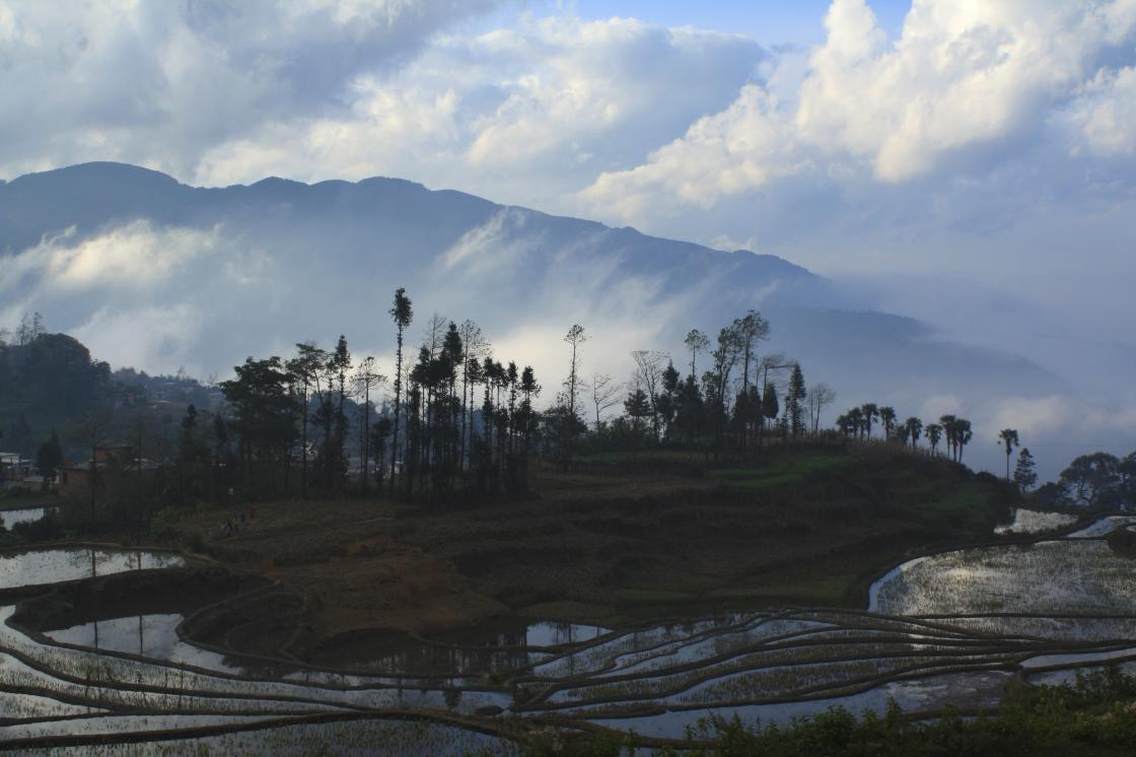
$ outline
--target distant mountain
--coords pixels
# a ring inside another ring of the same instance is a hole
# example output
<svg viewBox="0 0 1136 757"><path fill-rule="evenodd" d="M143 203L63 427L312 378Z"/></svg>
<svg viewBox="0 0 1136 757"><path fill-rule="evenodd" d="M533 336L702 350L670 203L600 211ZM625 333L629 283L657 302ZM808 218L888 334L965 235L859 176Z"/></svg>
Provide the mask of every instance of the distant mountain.
<svg viewBox="0 0 1136 757"><path fill-rule="evenodd" d="M52 329L75 333L101 358L157 372L225 373L248 354L288 351L301 338L329 343L342 331L357 351L391 351L388 309L393 288L404 285L414 299L419 329L433 312L478 321L504 358L534 363L551 395L564 365L560 336L574 321L584 324L592 338L585 352L585 370L628 371L630 349L665 349L685 367L681 336L693 326L710 333L751 306L766 312L774 328L769 348L801 361L808 381L824 380L838 389L841 405L870 398L905 404L911 413L930 395L983 398L998 394L1037 395L1062 391L1063 381L1021 357L945 341L924 323L872 310L855 294L777 256L730 252L492 202L456 191L432 191L412 182L386 178L306 184L275 178L224 188L191 188L161 173L122 164L93 163L19 177L0 186L0 318L11 321L23 310L41 310Z"/></svg>

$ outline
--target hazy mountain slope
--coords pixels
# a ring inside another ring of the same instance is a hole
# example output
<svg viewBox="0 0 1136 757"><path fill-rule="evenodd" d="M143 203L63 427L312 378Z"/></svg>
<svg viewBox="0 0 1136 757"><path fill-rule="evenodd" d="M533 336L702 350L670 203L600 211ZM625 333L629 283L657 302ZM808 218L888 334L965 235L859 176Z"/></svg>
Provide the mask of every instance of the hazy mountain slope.
<svg viewBox="0 0 1136 757"><path fill-rule="evenodd" d="M20 177L0 186L0 318L10 323L22 310L39 309L51 328L74 333L111 364L169 371L182 366L199 374L222 372L248 354L287 350L298 339L329 341L343 331L358 351L389 352L388 300L395 286L406 286L415 299L419 325L435 310L455 319L475 318L504 355L536 364L551 392L564 362L559 336L573 322L583 323L592 335L586 368L624 373L630 348L670 350L683 363L681 336L692 326L711 332L749 306L767 311L774 325L772 348L803 361L808 379L829 381L848 402L871 396L915 404L932 395L1042 394L1061 390L1061 381L1022 358L943 342L928 327L909 319L864 310L862 303L830 282L775 256L723 252L586 221L500 205L456 191L433 191L403 180L328 181L310 185L278 179L224 188L191 188L159 173L121 164L95 163Z"/></svg>

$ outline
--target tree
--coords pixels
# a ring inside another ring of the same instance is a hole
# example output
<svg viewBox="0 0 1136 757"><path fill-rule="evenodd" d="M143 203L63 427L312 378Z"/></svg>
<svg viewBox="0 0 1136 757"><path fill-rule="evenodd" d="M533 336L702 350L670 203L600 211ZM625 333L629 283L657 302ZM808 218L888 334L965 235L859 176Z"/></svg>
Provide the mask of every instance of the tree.
<svg viewBox="0 0 1136 757"><path fill-rule="evenodd" d="M1028 448L1022 447L1019 453L1018 459L1013 478L1014 481L1022 492L1026 492L1036 484L1038 477L1036 471L1035 461Z"/></svg>
<svg viewBox="0 0 1136 757"><path fill-rule="evenodd" d="M565 383L567 406L568 410L572 415L576 415L576 405L579 389L578 370L579 366L578 359L578 346L588 340L583 326L575 323L569 330L563 339L567 343L571 345L571 353L569 373Z"/></svg>
<svg viewBox="0 0 1136 757"><path fill-rule="evenodd" d="M790 431L794 437L800 434L804 429L802 401L808 396L801 367L797 363L793 369L787 391L785 412L788 418Z"/></svg>
<svg viewBox="0 0 1136 757"><path fill-rule="evenodd" d="M964 448L972 440L972 428L971 421L961 418L956 421L956 440L957 456L956 461L961 463Z"/></svg>
<svg viewBox="0 0 1136 757"><path fill-rule="evenodd" d="M895 428L896 414L894 408L887 406L879 407L879 417L884 427L885 435L885 440L889 440L891 437Z"/></svg>
<svg viewBox="0 0 1136 757"><path fill-rule="evenodd" d="M624 406L627 416L632 419L632 426L637 434L641 433L643 428L643 420L652 414L650 404L646 394L641 388L638 388L629 393L624 401Z"/></svg>
<svg viewBox="0 0 1136 757"><path fill-rule="evenodd" d="M957 439L958 428L958 418L952 414L946 414L941 416L939 422L942 428L942 432L945 438L947 449L947 455L950 459L954 459Z"/></svg>
<svg viewBox="0 0 1136 757"><path fill-rule="evenodd" d="M1102 451L1076 457L1060 475L1060 483L1070 494L1078 504L1092 507L1103 501L1120 481L1120 461L1113 455Z"/></svg>
<svg viewBox="0 0 1136 757"><path fill-rule="evenodd" d="M1010 481L1010 461L1013 449L1020 446L1018 433L1015 429L1005 428L1000 431L999 436L1000 443L1004 446L1006 458L1006 480Z"/></svg>
<svg viewBox="0 0 1136 757"><path fill-rule="evenodd" d="M870 439L872 430L873 421L880 418L878 406L874 403L865 403L860 407L862 423L863 423L866 436Z"/></svg>
<svg viewBox="0 0 1136 757"><path fill-rule="evenodd" d="M649 404L652 430L656 441L660 439L659 417L657 404L663 371L661 362L667 357L664 353L647 350L636 350L631 353L635 366L635 384L644 388Z"/></svg>
<svg viewBox="0 0 1136 757"><path fill-rule="evenodd" d="M49 439L44 442L38 449L36 457L36 464L37 470L44 480L45 485L55 478L59 467L63 461L63 455L58 435L53 429Z"/></svg>
<svg viewBox="0 0 1136 757"><path fill-rule="evenodd" d="M894 437L901 445L905 447L911 436L909 427L905 424L900 424L895 431Z"/></svg>
<svg viewBox="0 0 1136 757"><path fill-rule="evenodd" d="M395 485L396 471L398 470L399 430L401 411L402 387L404 330L411 324L413 316L412 301L405 295L405 289L401 287L395 291L394 304L388 312L396 326L396 367L394 381L395 397L394 416L392 437L391 472L391 490L393 494Z"/></svg>
<svg viewBox="0 0 1136 757"><path fill-rule="evenodd" d="M902 427L905 430L907 439L909 439L913 450L917 447L917 443L923 430L923 422L917 417L909 417L904 423Z"/></svg>
<svg viewBox="0 0 1136 757"><path fill-rule="evenodd" d="M385 451L387 440L391 434L392 424L392 419L383 414L371 427L369 446L374 450L373 459L377 461L376 480L381 492Z"/></svg>
<svg viewBox="0 0 1136 757"><path fill-rule="evenodd" d="M742 391L748 390L750 365L754 358L754 351L757 343L767 338L770 330L769 323L758 311L751 309L742 317L734 321L733 329L740 344L741 357L743 364Z"/></svg>
<svg viewBox="0 0 1136 757"><path fill-rule="evenodd" d="M362 424L363 433L361 440L361 481L362 491L366 493L369 481L370 462L374 457L371 452L371 442L373 435L370 420L371 401L370 397L371 389L385 382L386 377L377 372L376 359L372 356L366 356L359 364L354 379L356 396L362 396L364 416Z"/></svg>
<svg viewBox="0 0 1136 757"><path fill-rule="evenodd" d="M597 432L601 429L602 417L603 412L620 403L619 396L623 389L623 385L619 383L613 383L613 378L609 375L596 373L592 377L591 383L592 401L595 409L596 427Z"/></svg>
<svg viewBox="0 0 1136 757"><path fill-rule="evenodd" d="M696 367L696 359L698 352L708 349L710 342L709 338L704 333L697 329L691 329L684 339L684 343L691 353L691 361L690 376L697 376Z"/></svg>
<svg viewBox="0 0 1136 757"><path fill-rule="evenodd" d="M462 360L462 420L459 441L459 460L461 466L465 466L469 451L469 437L472 433L474 405L473 396L480 374L480 359L488 353L489 345L480 328L474 321L467 319L461 325L460 336L464 349Z"/></svg>
<svg viewBox="0 0 1136 757"><path fill-rule="evenodd" d="M780 413L780 406L775 387L771 382L766 382L764 386L762 401L762 414L765 419L772 421L777 418Z"/></svg>
<svg viewBox="0 0 1136 757"><path fill-rule="evenodd" d="M329 485L334 483L337 487L342 481L342 476L346 474L346 457L345 450L347 419L345 409L347 379L352 363L345 336L341 334L338 339L328 367L329 374L334 376L337 388L338 402L334 410L334 442L327 461L329 475L336 474L333 480L329 480Z"/></svg>
<svg viewBox="0 0 1136 757"><path fill-rule="evenodd" d="M809 388L806 402L811 419L814 434L819 433L819 428L821 416L825 407L835 401L836 397L835 391L827 384L822 382L815 385L810 389Z"/></svg>
<svg viewBox="0 0 1136 757"><path fill-rule="evenodd" d="M724 439L723 433L725 423L728 417L727 410L727 390L730 385L730 375L740 356L743 348L742 339L738 329L738 321L733 324L720 330L716 348L712 354L713 368L708 374L709 381L708 400L712 399L715 410L715 425L717 446L721 446Z"/></svg>
<svg viewBox="0 0 1136 757"><path fill-rule="evenodd" d="M328 354L323 350L310 343L298 343L297 348L297 355L286 363L286 369L294 378L293 383L300 388L298 399L301 406L301 495L306 498L308 487L308 433L312 390L319 392L319 380L322 368L328 361Z"/></svg>
<svg viewBox="0 0 1136 757"><path fill-rule="evenodd" d="M236 378L219 383L223 394L233 407L235 428L239 438L239 455L242 477L247 483L255 468L268 468L261 481L274 489L277 479L270 469L281 462L285 470L284 480L287 480L288 453L295 441L295 400L288 390L289 377L280 358L274 356L263 360L247 359L243 365L235 367Z"/></svg>
<svg viewBox="0 0 1136 757"><path fill-rule="evenodd" d="M515 483L518 489L527 490L528 484L528 477L529 457L531 446L531 437L537 426L537 415L533 407L533 399L541 392L541 387L536 381L534 371L531 366L525 366L521 373L519 386L522 397L515 424L520 430L522 441L522 450L520 464L516 466L520 473L519 480Z"/></svg>
<svg viewBox="0 0 1136 757"><path fill-rule="evenodd" d="M926 425L925 430L930 447L932 455L936 454L938 445L942 438L944 432L943 425L933 423Z"/></svg>

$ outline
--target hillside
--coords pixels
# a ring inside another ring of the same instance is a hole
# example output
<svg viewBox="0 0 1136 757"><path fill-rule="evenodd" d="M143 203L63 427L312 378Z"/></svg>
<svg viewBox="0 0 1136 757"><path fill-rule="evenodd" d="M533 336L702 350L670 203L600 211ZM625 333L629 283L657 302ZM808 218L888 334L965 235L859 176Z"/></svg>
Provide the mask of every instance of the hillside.
<svg viewBox="0 0 1136 757"><path fill-rule="evenodd" d="M257 508L255 519L233 536L216 531L227 510L165 511L155 522L155 531L174 544L193 544L229 566L259 571L281 582L281 590L256 605L219 611L241 613L247 651L268 652L282 639L290 638L291 652L324 662L345 663L353 650L394 632L439 634L494 618L520 616L614 625L742 607L835 606L863 609L869 581L914 549L988 540L999 517L1005 518L1010 498L996 483L981 481L959 466L889 448L834 445L773 448L760 464L708 463L702 455L661 451L619 461L582 461L572 473L543 468L532 499L467 510L342 501L269 503ZM217 617L208 626L229 628L235 621Z"/></svg>
<svg viewBox="0 0 1136 757"><path fill-rule="evenodd" d="M774 324L769 351L786 353L805 364L809 377L834 384L848 402L869 397L911 403L939 393L985 400L999 394L1040 395L1062 390L1064 382L1021 357L949 343L918 321L872 310L871 303L781 258L742 251L728 253L586 221L500 205L458 191L433 191L404 180L376 178L356 182L328 181L311 185L273 178L245 186L196 189L149 170L119 164L93 163L16 178L0 187L0 249L8 269L0 284L13 312L40 310L54 326L77 336L115 366L130 365L160 373L223 374L247 355L287 351L295 341L348 335L357 351L390 351L385 303L396 286L406 286L422 319L434 312L478 321L495 344L529 353L574 322L584 323L593 336L591 369L623 373L622 357L633 348L656 348L682 356L681 336L694 326L711 332L748 308L759 307ZM542 345L534 359L539 376L562 369L558 352Z"/></svg>

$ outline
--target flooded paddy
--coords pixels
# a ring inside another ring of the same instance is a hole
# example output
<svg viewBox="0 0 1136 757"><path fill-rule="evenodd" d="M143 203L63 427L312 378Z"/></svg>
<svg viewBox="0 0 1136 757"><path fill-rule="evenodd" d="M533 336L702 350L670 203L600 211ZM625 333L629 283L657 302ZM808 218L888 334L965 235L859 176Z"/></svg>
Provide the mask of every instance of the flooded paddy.
<svg viewBox="0 0 1136 757"><path fill-rule="evenodd" d="M1011 523L995 527L995 534L1032 534L1058 530L1074 523L1078 520L1078 516L1066 513L1036 511L1024 508L1015 508L1013 512L1013 519Z"/></svg>
<svg viewBox="0 0 1136 757"><path fill-rule="evenodd" d="M731 613L626 629L506 618L473 629L425 637L374 637L355 642L340 664L245 659L187 636L187 618L196 610L113 612L27 628L13 603L0 609L0 739L27 750L99 741L96 754L142 754L195 751L200 747L246 753L305 753L333 740L340 751L364 751L379 744L394 754L460 754L481 749L508 753L525 719L554 716L567 726L577 721L653 737L678 738L706 717L784 722L833 707L884 712L892 699L906 710L932 714L948 706L969 710L996 707L1008 679L1019 673L1032 682L1066 681L1079 669L1136 662L1136 562L1111 551L1100 535L1129 522L1110 520L1063 539L948 551L905 562L882 576L871 588L867 611L806 608ZM187 558L172 553L78 547L0 553L0 589L55 591L55 586L132 571L185 571ZM113 744L126 733L153 743Z"/></svg>
<svg viewBox="0 0 1136 757"><path fill-rule="evenodd" d="M72 547L59 549L0 552L0 590L48 585L114 574L132 570L147 570L181 566L185 564L184 558L172 553L132 550Z"/></svg>
<svg viewBox="0 0 1136 757"><path fill-rule="evenodd" d="M34 507L29 508L6 510L0 511L0 523L5 529L10 530L15 526L22 523L31 523L39 521L43 519L56 508L46 507Z"/></svg>

